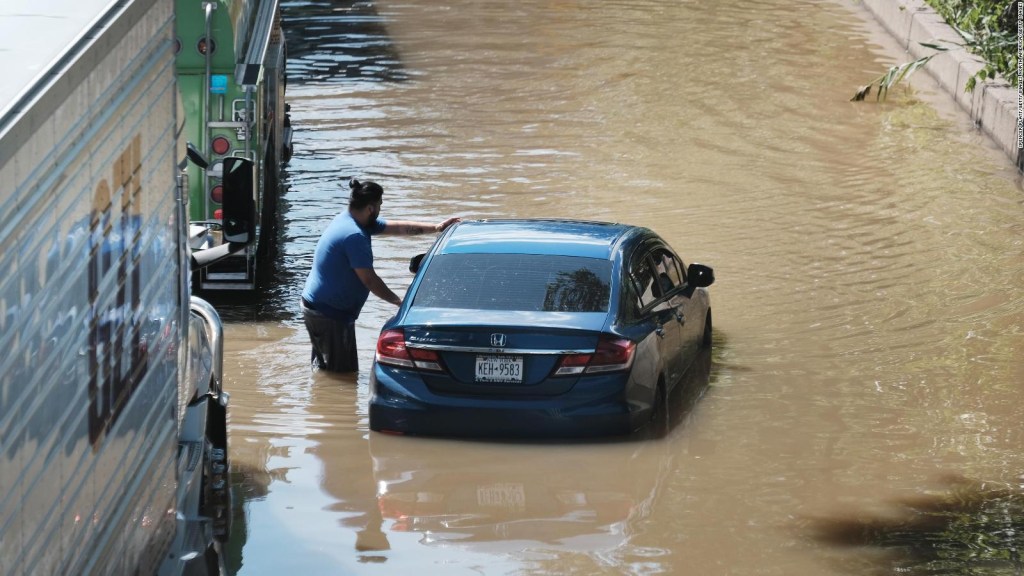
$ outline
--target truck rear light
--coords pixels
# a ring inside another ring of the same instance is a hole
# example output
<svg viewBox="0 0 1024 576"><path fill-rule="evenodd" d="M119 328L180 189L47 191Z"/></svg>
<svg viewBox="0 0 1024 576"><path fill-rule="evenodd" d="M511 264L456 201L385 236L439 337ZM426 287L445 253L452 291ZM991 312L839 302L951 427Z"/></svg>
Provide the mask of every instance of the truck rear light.
<svg viewBox="0 0 1024 576"><path fill-rule="evenodd" d="M443 371L439 354L435 351L417 348L411 348L406 345L404 333L401 329L384 330L378 338L377 349L377 361L382 364L386 364L422 370L439 372Z"/></svg>
<svg viewBox="0 0 1024 576"><path fill-rule="evenodd" d="M223 155L227 154L230 149L230 143L228 139L222 136L217 136L212 140L211 145L213 152L219 155Z"/></svg>
<svg viewBox="0 0 1024 576"><path fill-rule="evenodd" d="M628 369L632 363L636 344L629 340L606 335L601 335L594 354L568 354L562 357L553 376L578 375L584 373L605 373Z"/></svg>
<svg viewBox="0 0 1024 576"><path fill-rule="evenodd" d="M199 53L200 54L205 56L209 47L210 54L216 53L216 42L212 39L202 38L196 43L196 48Z"/></svg>

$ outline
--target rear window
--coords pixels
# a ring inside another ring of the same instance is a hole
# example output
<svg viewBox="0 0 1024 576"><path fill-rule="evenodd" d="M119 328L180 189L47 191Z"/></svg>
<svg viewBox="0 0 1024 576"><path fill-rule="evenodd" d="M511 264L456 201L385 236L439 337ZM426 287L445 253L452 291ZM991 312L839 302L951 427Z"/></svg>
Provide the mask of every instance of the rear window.
<svg viewBox="0 0 1024 576"><path fill-rule="evenodd" d="M604 312L608 310L610 294L611 262L592 258L543 255L504 254L450 254L433 257L414 297L413 306L420 307L521 311L581 312Z"/></svg>

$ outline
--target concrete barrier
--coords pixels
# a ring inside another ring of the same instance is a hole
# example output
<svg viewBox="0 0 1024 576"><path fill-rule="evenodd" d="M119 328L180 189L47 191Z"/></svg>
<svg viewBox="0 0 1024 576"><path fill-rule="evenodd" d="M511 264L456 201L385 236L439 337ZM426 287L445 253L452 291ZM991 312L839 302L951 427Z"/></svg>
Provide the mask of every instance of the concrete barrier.
<svg viewBox="0 0 1024 576"><path fill-rule="evenodd" d="M924 68L937 82L969 115L977 127L990 137L1020 170L1024 171L1024 154L1019 146L1018 91L1004 80L979 82L972 92L966 92L966 83L984 64L979 58L961 49L954 49L931 59ZM964 42L958 33L937 13L922 0L863 0L863 4L888 32L895 37L914 60L932 54L934 50L921 46L921 42L954 47Z"/></svg>

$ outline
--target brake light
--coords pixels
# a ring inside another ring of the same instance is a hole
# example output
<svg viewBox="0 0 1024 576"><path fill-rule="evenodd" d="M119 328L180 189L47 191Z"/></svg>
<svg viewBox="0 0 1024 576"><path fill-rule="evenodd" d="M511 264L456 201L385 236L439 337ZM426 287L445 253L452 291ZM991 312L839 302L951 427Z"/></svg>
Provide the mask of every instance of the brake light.
<svg viewBox="0 0 1024 576"><path fill-rule="evenodd" d="M214 153L221 155L225 155L230 149L230 141L226 138L222 136L216 136L211 143L211 147Z"/></svg>
<svg viewBox="0 0 1024 576"><path fill-rule="evenodd" d="M413 348L408 348L411 357L416 368L423 370L436 371L442 371L439 354L436 351Z"/></svg>
<svg viewBox="0 0 1024 576"><path fill-rule="evenodd" d="M401 329L384 330L378 338L376 359L379 363L431 371L442 371L440 357L436 351L417 348L411 348L406 345L404 333Z"/></svg>
<svg viewBox="0 0 1024 576"><path fill-rule="evenodd" d="M609 372L628 369L632 365L636 344L628 339L616 338L611 336L601 335L596 350L591 361L586 370L587 373Z"/></svg>
<svg viewBox="0 0 1024 576"><path fill-rule="evenodd" d="M568 354L562 358L558 368L555 372L554 376L573 375L582 373L593 355L591 354Z"/></svg>
<svg viewBox="0 0 1024 576"><path fill-rule="evenodd" d="M377 362L385 364L389 364L407 367L413 367L413 362L405 343L404 332L401 330L386 330L381 333L378 339L377 348Z"/></svg>
<svg viewBox="0 0 1024 576"><path fill-rule="evenodd" d="M208 44L210 49L210 53L213 54L216 50L216 45L215 41L211 38L208 43L206 38L201 38L197 43L196 47L198 52L202 55L206 55Z"/></svg>
<svg viewBox="0 0 1024 576"><path fill-rule="evenodd" d="M599 339L595 352L591 354L566 354L561 360L554 374L555 376L576 375L584 373L604 373L629 369L632 363L636 345L632 341L603 334Z"/></svg>

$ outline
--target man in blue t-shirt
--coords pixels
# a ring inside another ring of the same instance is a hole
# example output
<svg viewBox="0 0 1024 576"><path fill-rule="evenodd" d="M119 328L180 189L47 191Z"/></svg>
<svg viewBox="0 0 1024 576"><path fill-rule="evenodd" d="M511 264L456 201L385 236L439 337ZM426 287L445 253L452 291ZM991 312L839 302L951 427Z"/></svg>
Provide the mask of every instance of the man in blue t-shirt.
<svg viewBox="0 0 1024 576"><path fill-rule="evenodd" d="M371 236L376 234L411 235L442 231L460 219L450 218L437 225L406 221L386 221L380 218L383 188L375 182L352 179L348 210L337 215L319 239L315 250L313 265L305 284L301 299L304 320L312 345L312 363L314 367L335 372L349 372L358 370L354 323L371 292L380 298L398 306L402 301L374 271Z"/></svg>

